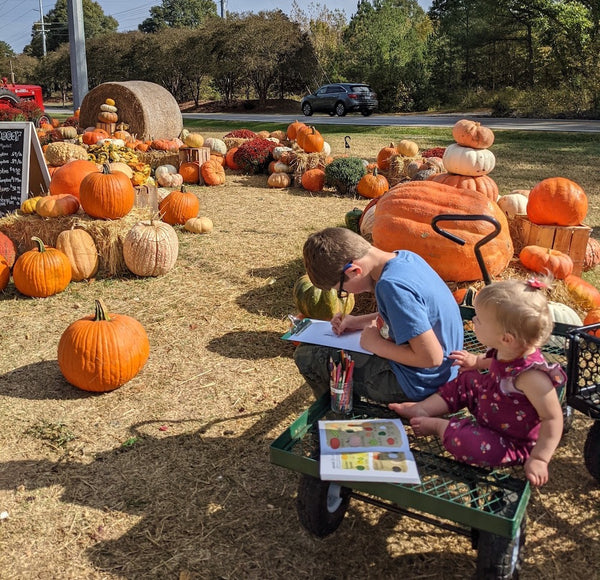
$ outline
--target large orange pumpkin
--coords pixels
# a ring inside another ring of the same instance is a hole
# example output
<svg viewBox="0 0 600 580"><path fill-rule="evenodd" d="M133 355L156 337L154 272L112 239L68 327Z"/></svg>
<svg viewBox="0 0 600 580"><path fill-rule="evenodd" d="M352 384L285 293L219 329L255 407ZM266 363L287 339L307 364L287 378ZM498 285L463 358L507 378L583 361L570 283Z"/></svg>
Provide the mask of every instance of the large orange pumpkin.
<svg viewBox="0 0 600 580"><path fill-rule="evenodd" d="M587 215L588 205L588 200L584 191L577 183L562 177L553 177L544 180L535 185L529 194L527 206L527 214L530 221L535 224L544 225L575 226L581 224Z"/></svg>
<svg viewBox="0 0 600 580"><path fill-rule="evenodd" d="M442 173L429 176L429 180L459 188L474 190L484 194L492 201L497 201L499 197L499 190L495 181L487 175L475 176L469 176L450 173Z"/></svg>
<svg viewBox="0 0 600 580"><path fill-rule="evenodd" d="M178 172L183 178L183 183L194 184L198 184L200 176L200 163L195 161L188 161L180 164Z"/></svg>
<svg viewBox="0 0 600 580"><path fill-rule="evenodd" d="M436 233L431 226L432 218L440 214L483 215L496 219L500 225L500 234L480 248L489 274L494 277L506 268L513 254L513 247L506 217L495 202L490 201L481 193L466 189L460 189L430 181L399 183L378 199L374 216L372 234L374 246L387 251L403 249L410 250L422 256L438 273L446 281L464 281L481 280L482 276L474 251L474 245L494 230L493 225L484 220L440 222L439 227L466 241L462 246Z"/></svg>
<svg viewBox="0 0 600 580"><path fill-rule="evenodd" d="M6 259L2 256L0 256L0 291L3 291L7 286L9 282L10 278L10 268Z"/></svg>
<svg viewBox="0 0 600 580"><path fill-rule="evenodd" d="M16 250L15 245L11 238L4 234L5 233L0 232L0 256L4 257L11 268L14 264L16 257Z"/></svg>
<svg viewBox="0 0 600 580"><path fill-rule="evenodd" d="M150 345L146 332L141 324L133 318L125 315L109 314L101 300L95 300L95 313L74 322L63 332L58 345L58 363L62 374L69 383L83 390L97 392L104 392L116 389L135 377L145 364L148 358Z"/></svg>
<svg viewBox="0 0 600 580"><path fill-rule="evenodd" d="M208 186L221 185L225 183L226 177L223 165L218 161L211 158L211 159L205 162L201 165L200 170L204 183Z"/></svg>
<svg viewBox="0 0 600 580"><path fill-rule="evenodd" d="M387 147L383 147L378 153L377 158L377 167L381 170L385 171L390 169L391 159L398 154L396 147L392 141Z"/></svg>
<svg viewBox="0 0 600 580"><path fill-rule="evenodd" d="M376 166L372 173L368 173L361 178L357 185L357 191L359 195L368 198L377 198L383 195L389 188L389 183L384 175L379 175Z"/></svg>
<svg viewBox="0 0 600 580"><path fill-rule="evenodd" d="M57 195L60 193L69 193L79 199L79 189L85 176L98 171L98 166L94 163L85 159L75 159L56 169L50 181L50 195Z"/></svg>
<svg viewBox="0 0 600 580"><path fill-rule="evenodd" d="M584 309L588 310L600 307L600 291L594 286L577 275L572 274L564 278L564 282L571 295Z"/></svg>
<svg viewBox="0 0 600 580"><path fill-rule="evenodd" d="M68 285L71 280L72 271L68 257L58 249L45 246L41 239L37 237L32 237L36 247L21 254L14 264L13 271L13 281L18 291L27 296L36 297L47 297L63 291Z"/></svg>
<svg viewBox="0 0 600 580"><path fill-rule="evenodd" d="M307 127L304 123L297 120L296 120L288 126L286 133L287 137L290 141L294 141L297 137L297 133L300 128Z"/></svg>
<svg viewBox="0 0 600 580"><path fill-rule="evenodd" d="M80 187L80 197L81 205L86 213L92 217L103 219L118 219L126 216L135 204L135 191L130 179L120 171L111 172L108 164L104 164L102 172L89 173L82 181Z"/></svg>
<svg viewBox="0 0 600 580"><path fill-rule="evenodd" d="M184 225L187 220L197 216L200 208L200 204L198 198L193 193L189 192L182 186L180 190L175 190L168 194L159 204L159 212L163 221L171 225L179 224ZM209 161L206 163L212 163Z"/></svg>
<svg viewBox="0 0 600 580"><path fill-rule="evenodd" d="M573 269L573 262L570 256L555 249L551 249L536 245L530 245L522 248L519 257L520 262L528 269L534 272L543 274L550 273L557 279L563 279L572 273Z"/></svg>

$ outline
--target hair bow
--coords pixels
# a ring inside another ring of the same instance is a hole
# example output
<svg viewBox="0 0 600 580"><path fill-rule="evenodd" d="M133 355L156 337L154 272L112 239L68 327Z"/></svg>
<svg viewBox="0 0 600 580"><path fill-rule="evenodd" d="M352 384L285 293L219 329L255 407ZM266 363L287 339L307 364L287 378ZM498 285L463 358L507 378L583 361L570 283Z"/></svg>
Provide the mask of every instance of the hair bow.
<svg viewBox="0 0 600 580"><path fill-rule="evenodd" d="M531 288L538 289L547 289L548 285L544 282L538 279L539 278L531 277L533 278L529 278L526 282Z"/></svg>

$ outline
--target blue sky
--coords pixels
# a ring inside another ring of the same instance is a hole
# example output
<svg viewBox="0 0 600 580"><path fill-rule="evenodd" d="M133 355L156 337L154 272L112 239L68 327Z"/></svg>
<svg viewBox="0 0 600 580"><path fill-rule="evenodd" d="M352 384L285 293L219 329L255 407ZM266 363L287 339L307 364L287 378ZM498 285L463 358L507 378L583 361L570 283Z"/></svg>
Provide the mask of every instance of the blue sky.
<svg viewBox="0 0 600 580"><path fill-rule="evenodd" d="M9 44L16 53L22 52L24 46L30 43L32 26L40 20L40 3L44 14L48 13L55 5L56 0L0 0L0 40ZM96 0L102 7L105 14L113 16L119 23L119 31L135 30L138 24L149 16L149 10L152 6L161 5L163 0ZM226 0L227 10L231 12L237 12L281 9L285 12L290 12L293 0ZM357 3L355 0L320 0L317 4L325 6L331 10L338 9L343 10L348 19L355 11ZM313 0L298 0L298 3L306 12ZM419 0L419 4L427 10L431 4L431 0ZM218 12L220 9L220 0L216 0Z"/></svg>

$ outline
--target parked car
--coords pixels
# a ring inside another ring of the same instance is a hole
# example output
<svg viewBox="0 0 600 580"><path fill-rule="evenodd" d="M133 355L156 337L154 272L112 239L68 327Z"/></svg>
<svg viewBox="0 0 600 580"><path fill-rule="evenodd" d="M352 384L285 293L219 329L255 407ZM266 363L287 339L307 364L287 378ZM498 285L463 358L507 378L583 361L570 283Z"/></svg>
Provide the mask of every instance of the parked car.
<svg viewBox="0 0 600 580"><path fill-rule="evenodd" d="M313 94L306 95L301 102L301 107L302 111L305 116L310 116L315 112L325 112L331 115L343 116L348 112L359 111L365 116L371 115L378 105L378 101L375 94L369 85L361 83L337 83L322 86Z"/></svg>

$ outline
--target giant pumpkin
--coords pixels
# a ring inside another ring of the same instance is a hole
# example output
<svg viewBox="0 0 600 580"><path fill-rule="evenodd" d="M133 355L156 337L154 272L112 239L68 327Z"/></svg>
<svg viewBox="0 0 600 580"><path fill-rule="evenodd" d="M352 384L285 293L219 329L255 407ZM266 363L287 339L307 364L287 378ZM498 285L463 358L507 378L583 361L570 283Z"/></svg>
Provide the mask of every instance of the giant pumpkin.
<svg viewBox="0 0 600 580"><path fill-rule="evenodd" d="M432 219L439 214L482 215L496 219L501 227L499 235L480 248L487 270L491 276L501 273L507 266L514 252L506 217L495 202L490 201L486 196L476 191L456 188L430 181L399 183L378 199L374 216L372 234L374 245L382 250L391 251L402 249L410 250L422 256L438 273L444 280L455 282L481 280L482 276L474 251L475 244L493 231L493 225L484 220L470 221L441 221L439 227L466 241L462 246L436 233L431 226Z"/></svg>
<svg viewBox="0 0 600 580"><path fill-rule="evenodd" d="M484 194L489 199L496 202L499 197L499 190L496 183L489 175L473 176L461 175L446 172L432 175L427 179L448 185L458 188L474 190Z"/></svg>

